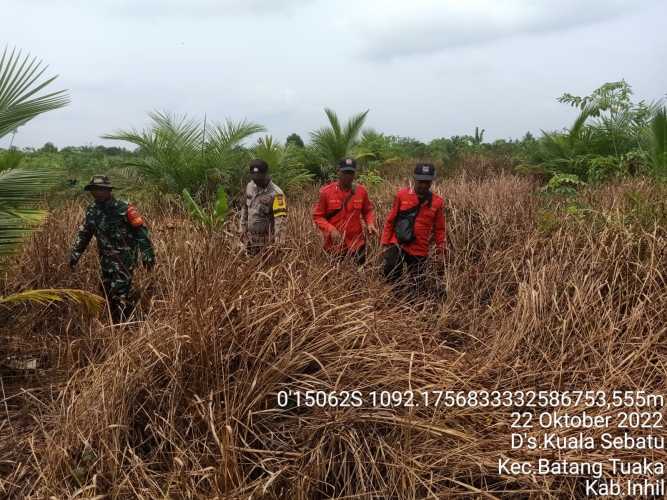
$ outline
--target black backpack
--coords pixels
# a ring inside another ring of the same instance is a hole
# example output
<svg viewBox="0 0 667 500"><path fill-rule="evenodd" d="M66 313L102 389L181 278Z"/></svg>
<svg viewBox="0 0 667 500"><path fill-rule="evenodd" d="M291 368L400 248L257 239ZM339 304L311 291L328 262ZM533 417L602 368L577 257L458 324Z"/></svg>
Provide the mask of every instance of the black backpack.
<svg viewBox="0 0 667 500"><path fill-rule="evenodd" d="M397 238L399 244L409 244L415 240L414 227L416 217L419 211L424 204L421 200L416 206L404 211L399 211L394 222L394 228ZM426 199L430 208L432 201L432 193L429 192Z"/></svg>

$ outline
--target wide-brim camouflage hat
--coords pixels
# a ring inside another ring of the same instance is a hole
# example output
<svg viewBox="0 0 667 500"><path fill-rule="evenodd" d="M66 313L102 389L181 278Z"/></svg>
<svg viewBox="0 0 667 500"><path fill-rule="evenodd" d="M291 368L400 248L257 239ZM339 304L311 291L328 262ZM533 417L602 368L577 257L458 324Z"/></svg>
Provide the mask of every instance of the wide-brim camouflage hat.
<svg viewBox="0 0 667 500"><path fill-rule="evenodd" d="M108 176L104 175L94 175L91 179L89 183L84 187L84 190L89 191L95 189L112 189L113 187L110 180Z"/></svg>

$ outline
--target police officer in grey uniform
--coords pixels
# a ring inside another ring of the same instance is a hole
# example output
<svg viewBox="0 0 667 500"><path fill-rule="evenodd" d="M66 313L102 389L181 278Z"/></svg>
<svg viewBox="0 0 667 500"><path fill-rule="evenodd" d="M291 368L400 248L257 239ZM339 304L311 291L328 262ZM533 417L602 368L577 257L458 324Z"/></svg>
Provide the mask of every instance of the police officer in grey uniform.
<svg viewBox="0 0 667 500"><path fill-rule="evenodd" d="M256 255L264 248L273 243L280 245L284 243L287 223L287 207L285 195L281 188L273 183L268 173L268 164L259 158L250 162L250 175L252 180L247 184L241 216L240 227L242 240L249 255Z"/></svg>

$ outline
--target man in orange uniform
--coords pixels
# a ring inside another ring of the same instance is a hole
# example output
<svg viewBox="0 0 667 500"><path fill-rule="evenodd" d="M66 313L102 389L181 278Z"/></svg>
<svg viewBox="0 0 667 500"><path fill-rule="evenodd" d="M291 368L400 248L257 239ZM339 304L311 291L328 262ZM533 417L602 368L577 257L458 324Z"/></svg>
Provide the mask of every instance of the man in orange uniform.
<svg viewBox="0 0 667 500"><path fill-rule="evenodd" d="M425 288L425 272L431 241L434 240L438 255L443 259L446 251L446 228L443 199L431 191L432 182L435 175L435 167L431 164L416 164L414 189L404 188L398 191L384 227L381 243L384 247L383 271L386 278L393 283L400 281L406 264L413 291L418 293Z"/></svg>
<svg viewBox="0 0 667 500"><path fill-rule="evenodd" d="M353 183L356 172L356 163L354 159L348 158L339 162L339 179L321 188L319 194L319 199L313 210L313 218L315 223L324 235L324 249L330 254L340 258L348 256L353 256L357 264L361 265L365 262L366 256L365 247L366 243L362 223L362 219L366 224L369 234L377 235L378 231L375 225L375 219L374 210L364 186Z"/></svg>

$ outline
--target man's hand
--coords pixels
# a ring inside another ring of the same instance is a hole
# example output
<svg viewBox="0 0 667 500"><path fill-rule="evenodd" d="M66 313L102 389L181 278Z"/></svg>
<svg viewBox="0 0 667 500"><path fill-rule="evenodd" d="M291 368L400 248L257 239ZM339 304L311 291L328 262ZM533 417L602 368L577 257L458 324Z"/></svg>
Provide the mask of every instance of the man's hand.
<svg viewBox="0 0 667 500"><path fill-rule="evenodd" d="M368 225L367 228L369 235L372 235L377 236L379 233L377 226L373 223Z"/></svg>

